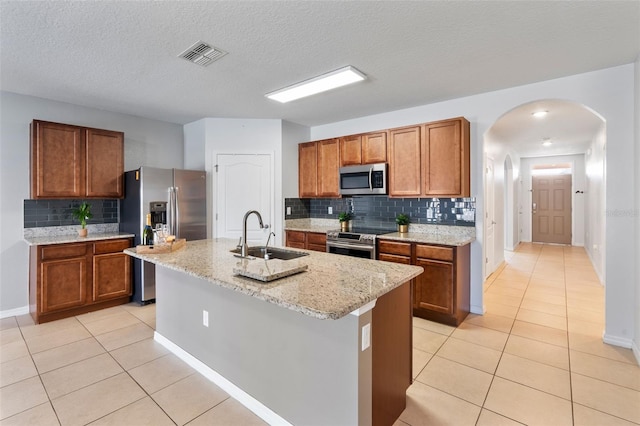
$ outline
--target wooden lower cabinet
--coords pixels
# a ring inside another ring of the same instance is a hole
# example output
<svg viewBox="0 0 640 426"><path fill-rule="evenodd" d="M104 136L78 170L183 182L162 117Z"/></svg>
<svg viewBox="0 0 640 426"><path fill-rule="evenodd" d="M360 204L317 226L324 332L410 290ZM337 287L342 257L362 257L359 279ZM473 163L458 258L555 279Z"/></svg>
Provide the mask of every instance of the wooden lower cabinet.
<svg viewBox="0 0 640 426"><path fill-rule="evenodd" d="M286 230L286 245L287 247L303 249L324 252L326 252L326 233Z"/></svg>
<svg viewBox="0 0 640 426"><path fill-rule="evenodd" d="M406 407L406 392L412 382L412 323L411 300L411 284L408 282L377 299L376 304L372 311L371 337L372 357L372 426L384 426L394 424Z"/></svg>
<svg viewBox="0 0 640 426"><path fill-rule="evenodd" d="M126 248L131 247L131 239L103 240L102 241L35 246L30 247L30 312L36 323L41 323L72 316L128 302L131 295L131 257L121 252Z"/></svg>
<svg viewBox="0 0 640 426"><path fill-rule="evenodd" d="M469 313L470 299L470 245L460 246L438 246L425 244L390 241L380 239L378 249L378 260L417 265L424 268L424 272L413 280L413 315L419 317L438 322L456 326L460 324Z"/></svg>

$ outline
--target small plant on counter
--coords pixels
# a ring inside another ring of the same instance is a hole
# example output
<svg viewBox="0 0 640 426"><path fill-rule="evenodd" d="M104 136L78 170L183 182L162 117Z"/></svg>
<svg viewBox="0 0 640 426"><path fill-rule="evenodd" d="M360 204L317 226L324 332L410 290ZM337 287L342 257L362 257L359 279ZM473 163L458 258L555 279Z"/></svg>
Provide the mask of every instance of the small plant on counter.
<svg viewBox="0 0 640 426"><path fill-rule="evenodd" d="M405 214L401 213L397 215L395 220L397 225L408 225L410 221L410 217Z"/></svg>
<svg viewBox="0 0 640 426"><path fill-rule="evenodd" d="M352 218L352 214L349 212L342 212L338 215L338 219L340 223L341 227L341 231L345 232L349 230L350 225L350 221Z"/></svg>
<svg viewBox="0 0 640 426"><path fill-rule="evenodd" d="M86 221L92 218L93 216L90 210L92 206L86 202L83 202L73 210L72 213L73 218L79 221L81 225L81 229L79 232L80 236L86 236L87 232L86 227Z"/></svg>
<svg viewBox="0 0 640 426"><path fill-rule="evenodd" d="M341 212L340 214L339 212L338 218L339 222L347 222L351 220L352 218L352 214L349 212Z"/></svg>
<svg viewBox="0 0 640 426"><path fill-rule="evenodd" d="M401 213L397 215L395 220L398 226L398 232L403 233L407 233L408 231L408 225L410 221L408 215Z"/></svg>

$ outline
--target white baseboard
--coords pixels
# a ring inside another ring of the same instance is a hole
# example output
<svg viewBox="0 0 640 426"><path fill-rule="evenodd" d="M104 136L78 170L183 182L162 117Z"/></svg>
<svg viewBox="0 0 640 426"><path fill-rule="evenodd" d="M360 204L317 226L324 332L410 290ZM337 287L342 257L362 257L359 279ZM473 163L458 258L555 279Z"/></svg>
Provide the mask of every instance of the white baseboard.
<svg viewBox="0 0 640 426"><path fill-rule="evenodd" d="M8 310L0 311L0 319L9 317L22 315L27 314L29 314L29 305L22 307Z"/></svg>
<svg viewBox="0 0 640 426"><path fill-rule="evenodd" d="M608 344L625 348L630 349L632 348L633 344L633 343L632 339L628 338L622 338L618 336L614 336L608 335L605 333L603 333L603 342Z"/></svg>
<svg viewBox="0 0 640 426"><path fill-rule="evenodd" d="M260 402L251 396L211 368L157 332L154 332L154 340L162 345L179 358L226 392L232 397L270 425L275 425L292 426L291 424Z"/></svg>
<svg viewBox="0 0 640 426"><path fill-rule="evenodd" d="M632 351L639 366L640 364L640 349L635 341L632 341Z"/></svg>
<svg viewBox="0 0 640 426"><path fill-rule="evenodd" d="M470 308L470 313L481 315L484 315L485 311L483 306L473 305L471 305Z"/></svg>

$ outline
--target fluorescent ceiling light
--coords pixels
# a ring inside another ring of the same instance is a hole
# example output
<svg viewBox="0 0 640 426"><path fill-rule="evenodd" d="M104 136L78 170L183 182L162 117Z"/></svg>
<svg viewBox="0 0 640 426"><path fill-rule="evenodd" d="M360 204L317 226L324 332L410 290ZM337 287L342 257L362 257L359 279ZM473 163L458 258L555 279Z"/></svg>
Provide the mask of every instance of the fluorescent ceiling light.
<svg viewBox="0 0 640 426"><path fill-rule="evenodd" d="M544 110L540 110L533 113L531 114L536 118L542 118L548 114L548 111Z"/></svg>
<svg viewBox="0 0 640 426"><path fill-rule="evenodd" d="M552 140L551 142L550 138L544 138L542 144L544 146L551 146L552 144Z"/></svg>
<svg viewBox="0 0 640 426"><path fill-rule="evenodd" d="M273 100L284 103L340 87L360 81L365 80L366 76L351 65L293 85L264 95Z"/></svg>

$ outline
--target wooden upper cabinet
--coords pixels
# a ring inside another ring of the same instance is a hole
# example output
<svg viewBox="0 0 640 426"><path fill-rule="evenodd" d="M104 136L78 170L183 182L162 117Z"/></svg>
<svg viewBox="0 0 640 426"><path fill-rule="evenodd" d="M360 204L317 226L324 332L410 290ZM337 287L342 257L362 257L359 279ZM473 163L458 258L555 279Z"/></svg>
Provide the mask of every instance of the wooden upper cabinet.
<svg viewBox="0 0 640 426"><path fill-rule="evenodd" d="M77 126L34 120L32 124L31 165L31 198L119 198L123 197L124 147L124 136L123 132L84 128Z"/></svg>
<svg viewBox="0 0 640 426"><path fill-rule="evenodd" d="M378 132L356 135L345 136L340 139L340 162L341 166L381 163L387 163L387 131Z"/></svg>
<svg viewBox="0 0 640 426"><path fill-rule="evenodd" d="M309 142L307 143L302 143L298 145L299 187L299 197L302 198L316 197L317 193L317 170L318 166L317 157L317 146L316 142Z"/></svg>
<svg viewBox="0 0 640 426"><path fill-rule="evenodd" d="M421 126L414 126L397 129L393 129L389 131L389 195L401 197L416 197L421 195L421 141L420 137L421 131Z"/></svg>
<svg viewBox="0 0 640 426"><path fill-rule="evenodd" d="M123 196L124 148L124 134L121 132L93 129L86 129L86 197L111 197L118 198Z"/></svg>
<svg viewBox="0 0 640 426"><path fill-rule="evenodd" d="M362 136L362 164L385 163L387 162L387 134L386 130L381 132L369 133Z"/></svg>
<svg viewBox="0 0 640 426"><path fill-rule="evenodd" d="M462 118L424 124L422 143L422 159L423 191L424 195L437 197L441 196L464 197L470 196L470 180L469 171L470 167L469 138L469 122Z"/></svg>
<svg viewBox="0 0 640 426"><path fill-rule="evenodd" d="M317 192L318 197L339 197L339 174L340 154L339 139L330 139L317 142L318 146Z"/></svg>
<svg viewBox="0 0 640 426"><path fill-rule="evenodd" d="M305 198L328 197L339 197L340 144L338 139L330 139L319 141L303 143L298 145L299 156L298 161L299 183L299 198Z"/></svg>
<svg viewBox="0 0 640 426"><path fill-rule="evenodd" d="M80 197L84 195L84 135L80 127L40 121L34 121L32 126L31 163L31 198L45 198Z"/></svg>
<svg viewBox="0 0 640 426"><path fill-rule="evenodd" d="M352 135L340 138L340 162L341 166L358 165L362 164L362 139L361 135Z"/></svg>

